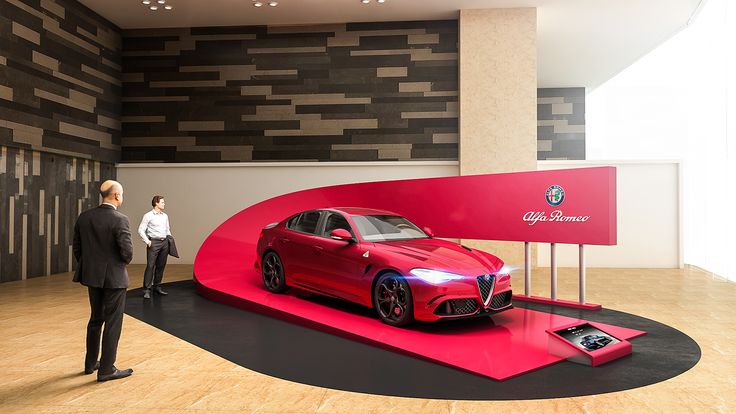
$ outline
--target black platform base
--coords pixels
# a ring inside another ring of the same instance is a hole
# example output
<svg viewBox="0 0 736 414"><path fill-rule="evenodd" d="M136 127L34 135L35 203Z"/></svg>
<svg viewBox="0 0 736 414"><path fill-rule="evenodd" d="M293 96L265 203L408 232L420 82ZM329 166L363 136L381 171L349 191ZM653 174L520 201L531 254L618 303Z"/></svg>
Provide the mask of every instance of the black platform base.
<svg viewBox="0 0 736 414"><path fill-rule="evenodd" d="M666 380L682 373L694 366L700 358L700 348L690 337L675 329L652 320L613 310L590 311L521 302L514 302L515 306L646 331L647 335L631 340L635 350L632 355L596 368L564 362L501 382L370 346L261 315L244 311L204 299L197 294L192 281L165 284L165 288L170 294L165 297L157 296L144 301L141 289L129 291L126 306L127 314L242 366L268 375L306 384L342 390L396 396L461 400L517 400L580 396L632 389ZM483 319L452 321L456 324L484 323ZM335 302L336 306L354 307L346 302ZM354 306L355 312L367 312L363 307Z"/></svg>

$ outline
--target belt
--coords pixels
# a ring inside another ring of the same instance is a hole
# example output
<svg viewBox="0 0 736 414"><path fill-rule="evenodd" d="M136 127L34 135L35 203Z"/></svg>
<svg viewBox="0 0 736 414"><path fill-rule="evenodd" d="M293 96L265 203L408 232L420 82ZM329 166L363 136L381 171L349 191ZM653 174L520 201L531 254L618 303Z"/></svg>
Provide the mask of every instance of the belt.
<svg viewBox="0 0 736 414"><path fill-rule="evenodd" d="M148 239L160 241L164 241L167 239L165 238L150 238Z"/></svg>

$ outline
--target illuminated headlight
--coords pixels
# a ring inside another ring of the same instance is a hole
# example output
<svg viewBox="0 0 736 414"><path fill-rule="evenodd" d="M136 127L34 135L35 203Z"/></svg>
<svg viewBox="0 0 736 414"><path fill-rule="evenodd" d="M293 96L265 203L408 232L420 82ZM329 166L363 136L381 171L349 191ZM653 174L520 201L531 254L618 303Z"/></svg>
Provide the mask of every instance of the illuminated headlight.
<svg viewBox="0 0 736 414"><path fill-rule="evenodd" d="M457 274L435 270L429 269L417 268L410 271L412 275L432 284L439 284L454 280L459 280L464 278L464 276Z"/></svg>

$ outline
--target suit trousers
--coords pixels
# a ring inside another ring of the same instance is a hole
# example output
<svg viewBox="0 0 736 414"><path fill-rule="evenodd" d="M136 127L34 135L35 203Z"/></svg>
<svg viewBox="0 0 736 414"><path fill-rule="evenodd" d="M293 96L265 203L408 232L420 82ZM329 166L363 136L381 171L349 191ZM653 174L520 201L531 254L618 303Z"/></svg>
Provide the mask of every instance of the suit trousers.
<svg viewBox="0 0 736 414"><path fill-rule="evenodd" d="M159 286L162 282L164 270L166 265L169 251L169 243L167 239L161 240L151 239L151 246L147 248L147 264L144 275L144 289L150 289L153 287Z"/></svg>
<svg viewBox="0 0 736 414"><path fill-rule="evenodd" d="M88 291L91 310L91 314L87 329L85 367L91 369L96 363L100 349L100 337L102 332L102 354L100 360L99 372L105 374L111 373L116 359L117 348L121 333L126 294L126 288L117 289L88 287Z"/></svg>

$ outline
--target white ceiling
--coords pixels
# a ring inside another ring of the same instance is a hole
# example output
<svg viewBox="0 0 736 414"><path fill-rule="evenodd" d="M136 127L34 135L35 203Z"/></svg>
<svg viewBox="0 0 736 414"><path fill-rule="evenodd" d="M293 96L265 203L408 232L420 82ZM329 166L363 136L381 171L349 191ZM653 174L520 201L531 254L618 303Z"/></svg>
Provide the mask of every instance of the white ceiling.
<svg viewBox="0 0 736 414"><path fill-rule="evenodd" d="M171 11L150 11L138 0L79 0L85 5L124 29L145 28L256 25L299 25L329 23L416 20L457 19L460 9L523 7L536 7L538 16L538 87L557 87L582 86L592 89L609 79L685 27L703 0L388 0L383 4L364 5L358 0L280 0L277 7L252 7L252 0L166 0L175 8Z"/></svg>

